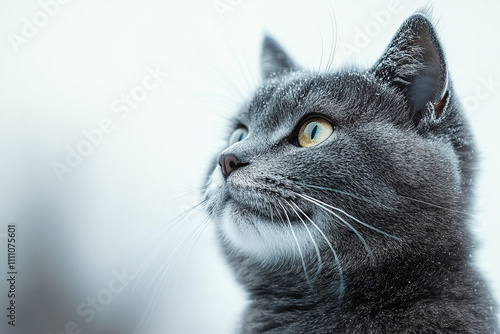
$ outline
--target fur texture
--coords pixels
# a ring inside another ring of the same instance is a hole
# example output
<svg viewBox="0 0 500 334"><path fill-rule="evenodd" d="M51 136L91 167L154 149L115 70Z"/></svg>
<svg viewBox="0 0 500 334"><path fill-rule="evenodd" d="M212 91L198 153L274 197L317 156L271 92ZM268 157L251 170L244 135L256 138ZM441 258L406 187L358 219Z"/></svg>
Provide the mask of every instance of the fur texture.
<svg viewBox="0 0 500 334"><path fill-rule="evenodd" d="M243 317L240 333L499 333L494 312L494 303L485 284L472 263L473 242L467 226L470 219L471 191L475 161L473 139L450 81L444 55L431 22L422 14L416 14L406 20L379 61L369 70L351 69L336 73L312 73L299 69L275 41L268 37L264 41L262 61L263 85L234 118L234 128L248 128L248 137L224 149L222 156L236 157L238 162L229 176L225 177L220 166L214 164L205 195L209 212L221 237L223 250L238 279L248 292L250 304ZM321 117L333 125L334 131L326 140L315 146L306 148L295 145L298 129L310 116Z"/></svg>

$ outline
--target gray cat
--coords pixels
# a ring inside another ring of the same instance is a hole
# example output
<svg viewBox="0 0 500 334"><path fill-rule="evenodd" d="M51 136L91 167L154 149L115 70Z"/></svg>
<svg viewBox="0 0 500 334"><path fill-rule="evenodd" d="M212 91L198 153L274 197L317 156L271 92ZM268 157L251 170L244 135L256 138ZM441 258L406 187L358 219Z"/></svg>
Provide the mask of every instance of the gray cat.
<svg viewBox="0 0 500 334"><path fill-rule="evenodd" d="M216 225L224 252L238 280L248 292L250 303L243 317L240 333L499 333L492 297L472 262L473 242L468 227L475 163L473 139L450 80L444 55L432 24L424 14L417 13L405 21L378 62L370 70L347 69L337 73L311 73L298 68L273 39L266 37L262 55L263 84L235 117L229 144L216 159L208 178L205 196L209 214Z"/></svg>

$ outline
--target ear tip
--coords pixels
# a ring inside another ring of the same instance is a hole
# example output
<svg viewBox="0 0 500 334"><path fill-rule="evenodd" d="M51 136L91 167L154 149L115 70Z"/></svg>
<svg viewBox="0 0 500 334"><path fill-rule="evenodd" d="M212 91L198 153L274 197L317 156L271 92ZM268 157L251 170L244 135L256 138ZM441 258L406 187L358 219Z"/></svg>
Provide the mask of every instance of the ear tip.
<svg viewBox="0 0 500 334"><path fill-rule="evenodd" d="M428 23L432 23L431 22L430 16L425 12L419 11L417 11L409 17L409 19L420 20L422 20Z"/></svg>
<svg viewBox="0 0 500 334"><path fill-rule="evenodd" d="M408 18L403 25L404 26L411 26L418 29L424 28L426 30L434 32L435 30L434 25L432 21L432 17L428 11L426 10L422 10L415 13Z"/></svg>
<svg viewBox="0 0 500 334"><path fill-rule="evenodd" d="M423 11L418 11L409 17L401 26L400 31L413 31L412 35L417 35L428 39L430 44L431 44L437 49L439 53L443 53L438 34L432 19L427 12Z"/></svg>
<svg viewBox="0 0 500 334"><path fill-rule="evenodd" d="M278 44L276 40L269 34L266 32L265 32L263 41L263 45L264 49L271 48L277 49L278 48Z"/></svg>
<svg viewBox="0 0 500 334"><path fill-rule="evenodd" d="M266 31L264 33L264 42L266 42L272 40L273 40L273 39L270 34Z"/></svg>
<svg viewBox="0 0 500 334"><path fill-rule="evenodd" d="M264 35L263 47L261 53L261 65L264 78L271 78L289 71L293 71L296 67L294 63L287 54L277 41L268 34L266 32Z"/></svg>

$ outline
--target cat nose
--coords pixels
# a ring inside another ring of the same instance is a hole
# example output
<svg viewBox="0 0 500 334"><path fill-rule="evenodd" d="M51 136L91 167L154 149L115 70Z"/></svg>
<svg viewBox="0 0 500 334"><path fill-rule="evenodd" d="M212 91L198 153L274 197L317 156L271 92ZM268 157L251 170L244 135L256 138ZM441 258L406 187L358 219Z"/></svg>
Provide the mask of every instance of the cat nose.
<svg viewBox="0 0 500 334"><path fill-rule="evenodd" d="M219 158L218 163L221 167L223 175L227 178L234 170L242 166L247 165L240 162L237 157L232 154L222 154Z"/></svg>

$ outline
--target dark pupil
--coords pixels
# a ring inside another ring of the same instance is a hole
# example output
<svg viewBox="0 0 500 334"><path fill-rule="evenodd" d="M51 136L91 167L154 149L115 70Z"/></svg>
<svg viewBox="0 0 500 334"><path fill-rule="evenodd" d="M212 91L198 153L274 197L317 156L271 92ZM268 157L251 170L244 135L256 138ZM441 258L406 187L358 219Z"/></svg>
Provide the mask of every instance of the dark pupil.
<svg viewBox="0 0 500 334"><path fill-rule="evenodd" d="M315 125L313 129L312 128L311 136L311 140L312 140L314 139L317 132L318 125Z"/></svg>
<svg viewBox="0 0 500 334"><path fill-rule="evenodd" d="M241 141L243 139L244 135L244 133L242 132L239 137L238 140L239 141Z"/></svg>

